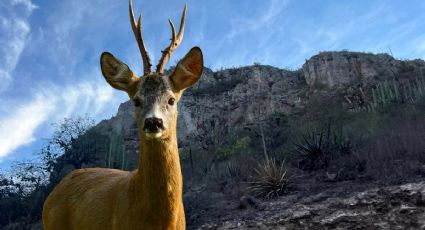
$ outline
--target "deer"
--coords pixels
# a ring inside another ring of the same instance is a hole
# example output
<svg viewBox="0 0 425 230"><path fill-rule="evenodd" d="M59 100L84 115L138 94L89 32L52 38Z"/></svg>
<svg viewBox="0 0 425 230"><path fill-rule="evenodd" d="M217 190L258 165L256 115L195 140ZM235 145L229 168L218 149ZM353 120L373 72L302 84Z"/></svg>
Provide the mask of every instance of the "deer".
<svg viewBox="0 0 425 230"><path fill-rule="evenodd" d="M165 66L175 49L181 44L184 31L187 3L184 7L178 32L177 34L173 22L168 19L171 29L172 38L170 44L163 51L155 72L151 71L151 62L142 37L141 13L137 22L135 19L131 0L129 0L130 22L141 54L143 65L143 75L139 77L124 63L107 52L102 53L100 59L101 72L107 83L114 88L126 92L134 106L139 138L139 157L138 168L133 171L123 171L115 169L99 168L92 168L76 169L63 178L59 184L55 187L44 202L42 217L43 225L45 230L89 230L99 229L103 230L160 229L181 230L186 228L185 217L182 195L183 191L182 186L183 182L179 156L176 129L178 112L177 105L185 89L189 88L199 80L203 71L203 56L200 47L193 47L177 64L170 74L164 74Z"/></svg>

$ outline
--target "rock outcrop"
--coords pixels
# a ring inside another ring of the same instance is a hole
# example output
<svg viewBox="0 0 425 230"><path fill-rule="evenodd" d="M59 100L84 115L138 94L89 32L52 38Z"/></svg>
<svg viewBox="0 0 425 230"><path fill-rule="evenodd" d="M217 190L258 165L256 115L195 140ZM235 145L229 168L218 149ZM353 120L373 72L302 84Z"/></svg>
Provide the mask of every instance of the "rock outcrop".
<svg viewBox="0 0 425 230"><path fill-rule="evenodd" d="M241 127L247 124L251 124L272 114L291 114L295 108L303 108L309 99L308 92L323 89L336 89L342 92L341 88L352 86L370 87L378 81L393 79L401 80L405 78L409 79L413 76L420 76L425 74L425 64L424 60L400 61L386 54L372 54L341 51L343 52L324 52L310 58L299 70L291 71L264 65L255 65L244 67L227 69L215 72L205 67L201 81L193 87L187 90L179 103L179 113L178 128L179 146L183 147L192 144L198 134L199 130L208 130L208 125L212 122L227 127ZM134 109L130 100L120 105L117 115L109 120L102 121L96 128L102 133L109 135L117 135L123 137L129 153L132 159L137 159L138 139L134 116Z"/></svg>
<svg viewBox="0 0 425 230"><path fill-rule="evenodd" d="M403 61L397 60L387 54L375 54L343 51L341 52L322 52L306 61L302 68L303 73L307 84L311 87L320 87L337 88L346 87L352 85L360 85L364 86L371 85L378 80L384 80L397 79L407 77L406 73L417 76L419 73L416 71L423 71L425 64L423 60Z"/></svg>
<svg viewBox="0 0 425 230"><path fill-rule="evenodd" d="M190 136L196 133L198 129L202 129L206 121L212 121L223 120L225 127L234 127L244 125L248 123L253 123L265 116L275 113L290 113L293 108L301 105L300 96L302 90L305 89L305 83L299 71L288 71L269 66L253 65L255 66L244 67L236 69L230 69L217 72L211 75L205 74L202 78L201 83L196 87L188 90L183 97L179 105L180 116L178 132L182 140L190 140ZM207 84L203 81L209 81Z"/></svg>
<svg viewBox="0 0 425 230"><path fill-rule="evenodd" d="M253 122L263 116L275 113L289 113L294 107L301 106L300 94L306 85L300 71L289 71L267 66L256 65L252 66L213 72L206 68L200 81L195 87L187 90L178 105L179 107L178 134L181 147L182 146L189 144L197 134L197 130L208 121L224 118L225 125L228 127L237 126ZM137 135L134 116L134 109L130 101L120 104L117 115L109 120L103 121L96 127L103 132L111 132L119 134L123 136L136 135L132 137L137 138Z"/></svg>
<svg viewBox="0 0 425 230"><path fill-rule="evenodd" d="M366 84L372 82L376 77L380 76L393 77L397 75L399 70L398 66L400 62L396 60L388 54L378 54L378 55L350 52L324 52L310 58L302 67L303 72L307 83L310 87L318 87L322 86L331 87L342 87L357 84Z"/></svg>

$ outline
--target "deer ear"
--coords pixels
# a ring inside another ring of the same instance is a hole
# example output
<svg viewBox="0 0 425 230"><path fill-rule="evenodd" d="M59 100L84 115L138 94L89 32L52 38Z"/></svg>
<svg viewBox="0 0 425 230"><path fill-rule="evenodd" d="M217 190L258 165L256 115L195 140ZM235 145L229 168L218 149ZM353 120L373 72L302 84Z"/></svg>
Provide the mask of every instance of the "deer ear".
<svg viewBox="0 0 425 230"><path fill-rule="evenodd" d="M130 95L134 94L137 87L138 81L139 83L139 78L132 72L128 66L116 58L111 54L107 52L103 52L100 59L101 70L104 77L107 82L114 88L125 91Z"/></svg>
<svg viewBox="0 0 425 230"><path fill-rule="evenodd" d="M179 61L174 71L170 76L170 80L174 88L178 91L185 89L193 85L199 80L203 70L203 57L201 49L198 47L193 47L185 56L184 58Z"/></svg>

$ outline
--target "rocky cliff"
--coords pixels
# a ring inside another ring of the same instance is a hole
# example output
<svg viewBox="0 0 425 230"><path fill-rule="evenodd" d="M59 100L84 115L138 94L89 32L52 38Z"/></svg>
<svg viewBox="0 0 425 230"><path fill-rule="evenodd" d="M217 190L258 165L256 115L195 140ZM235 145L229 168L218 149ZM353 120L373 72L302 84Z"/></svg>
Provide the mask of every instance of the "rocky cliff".
<svg viewBox="0 0 425 230"><path fill-rule="evenodd" d="M368 85L372 84L378 80L386 80L394 78L404 77L408 77L408 75L417 75L417 71L422 71L424 64L423 60L405 61L397 60L387 54L376 54L352 52L343 51L341 52L324 52L314 56L305 62L302 69L307 84L311 87L317 86L334 87L346 87L355 84L364 85Z"/></svg>
<svg viewBox="0 0 425 230"><path fill-rule="evenodd" d="M210 121L222 120L224 126L228 127L241 126L248 123L251 123L263 116L275 113L291 113L292 109L303 105L301 98L307 87L303 76L301 70L295 71L284 70L269 66L257 65L252 66L232 69L228 69L216 72L206 69L204 71L200 81L195 87L187 90L178 105L179 109L178 131L179 143L181 147L189 145L197 134L199 128L206 128L202 126ZM120 105L117 115L109 120L105 120L99 123L95 128L102 133L110 133L125 137L128 150L132 150L134 154L137 149L137 131L135 123L133 104L128 101Z"/></svg>
<svg viewBox="0 0 425 230"><path fill-rule="evenodd" d="M425 64L424 60L403 61L397 60L387 54L376 54L342 51L340 52L322 52L308 59L299 70L291 71L264 65L255 65L244 67L227 69L215 72L205 68L199 83L192 88L186 91L179 104L178 134L180 146L185 146L191 144L199 129L205 128L203 125L212 121L220 120L224 126L229 127L241 126L254 122L258 119L273 114L291 114L295 108L303 108L310 98L315 98L314 92L318 90L332 90L342 94L347 87L362 87L365 91L380 81L396 79L394 80L401 81L425 74ZM126 142L133 155L137 150L137 136L133 108L130 101L120 104L117 115L109 120L103 121L95 128L107 133L115 133L127 138ZM137 159L137 155L131 158Z"/></svg>

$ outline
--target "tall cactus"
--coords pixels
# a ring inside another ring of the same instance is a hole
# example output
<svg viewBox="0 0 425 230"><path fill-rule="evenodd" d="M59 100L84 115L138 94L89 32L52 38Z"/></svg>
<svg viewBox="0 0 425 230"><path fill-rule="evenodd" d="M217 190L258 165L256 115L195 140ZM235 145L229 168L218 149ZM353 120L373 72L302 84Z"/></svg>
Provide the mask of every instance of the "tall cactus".
<svg viewBox="0 0 425 230"><path fill-rule="evenodd" d="M372 99L368 106L369 111L374 110L379 106L385 106L391 103L414 103L419 100L425 97L425 76L418 76L412 81L408 81L404 84L399 83L395 80L381 82L377 84L375 89L372 89Z"/></svg>

